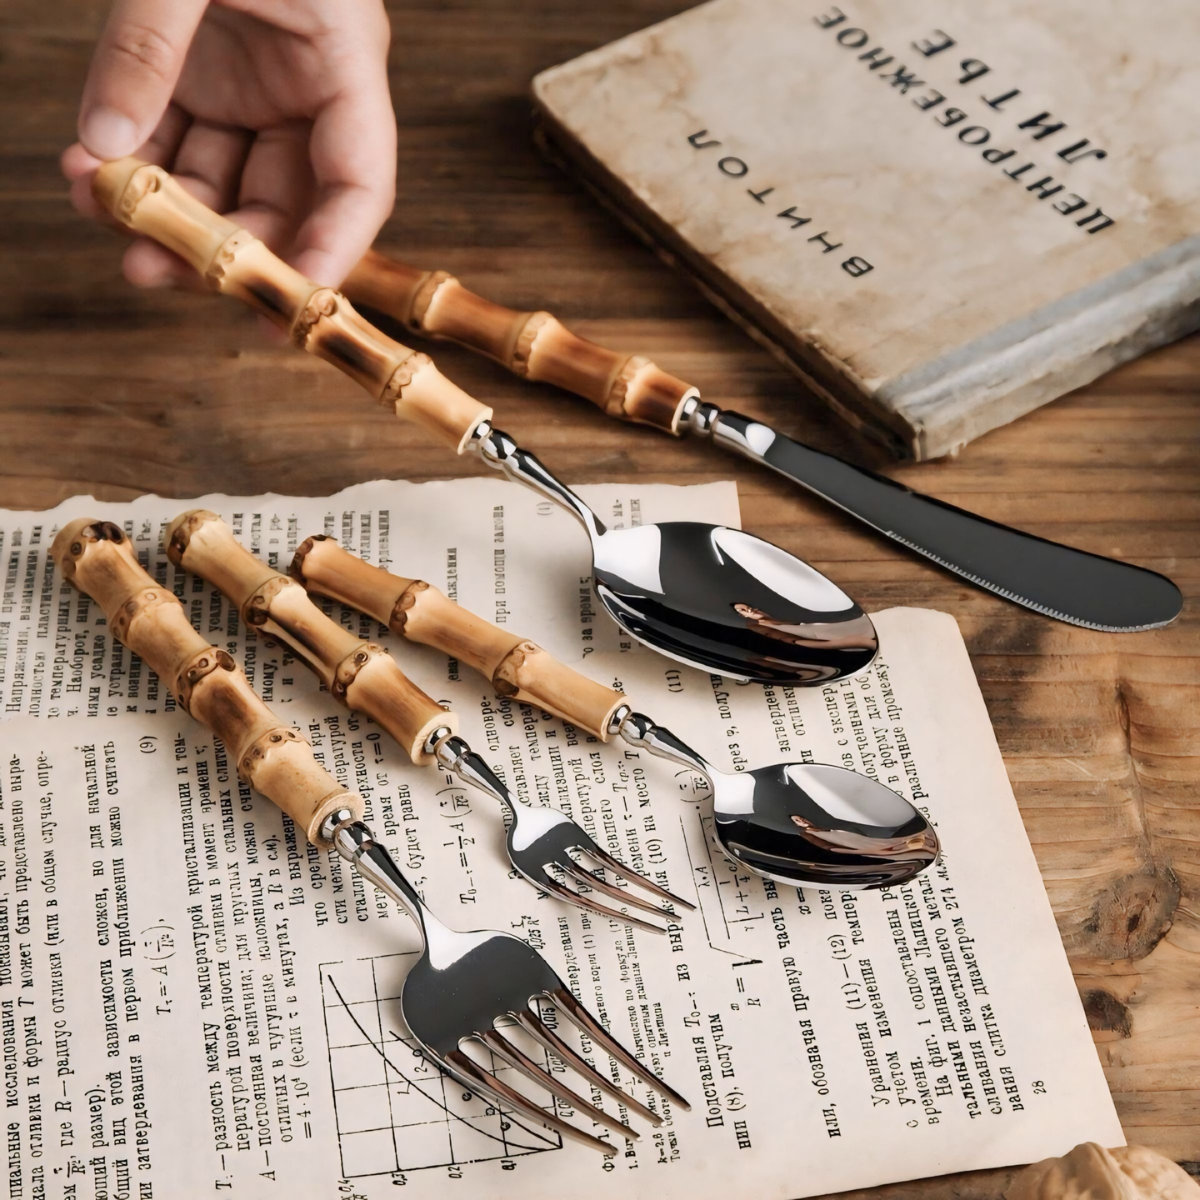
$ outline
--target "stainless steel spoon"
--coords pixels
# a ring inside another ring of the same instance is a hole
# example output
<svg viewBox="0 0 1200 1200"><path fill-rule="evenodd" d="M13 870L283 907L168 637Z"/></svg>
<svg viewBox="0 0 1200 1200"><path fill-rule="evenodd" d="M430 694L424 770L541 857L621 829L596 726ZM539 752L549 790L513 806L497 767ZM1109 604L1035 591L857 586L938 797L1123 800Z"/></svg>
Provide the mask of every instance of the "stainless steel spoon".
<svg viewBox="0 0 1200 1200"><path fill-rule="evenodd" d="M672 522L610 530L573 491L509 436L485 421L476 426L466 446L496 470L557 503L578 519L591 539L595 590L606 611L629 635L678 662L735 679L788 685L812 685L842 678L864 669L876 655L878 640L871 620L856 603L820 572L774 545L739 530L702 523Z"/></svg>
<svg viewBox="0 0 1200 1200"><path fill-rule="evenodd" d="M711 784L715 837L728 858L760 875L787 885L864 889L899 886L935 862L940 849L937 834L925 816L904 798L878 781L836 765L783 762L739 773L721 772L669 731L626 705L614 712L609 728L630 744L701 773Z"/></svg>

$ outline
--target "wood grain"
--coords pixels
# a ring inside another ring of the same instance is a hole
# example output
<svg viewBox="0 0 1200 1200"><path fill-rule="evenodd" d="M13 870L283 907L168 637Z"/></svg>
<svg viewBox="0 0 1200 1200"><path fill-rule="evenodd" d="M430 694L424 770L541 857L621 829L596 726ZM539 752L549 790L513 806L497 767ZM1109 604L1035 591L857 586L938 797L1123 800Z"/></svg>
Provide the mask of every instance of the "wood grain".
<svg viewBox="0 0 1200 1200"><path fill-rule="evenodd" d="M746 527L813 561L870 609L913 603L953 612L966 638L1080 984L1127 1135L1182 1161L1200 1162L1200 539L1200 339L1149 356L973 444L954 460L888 469L898 479L990 516L1094 551L1120 555L1172 575L1188 596L1182 620L1163 632L1111 637L1058 625L983 594L894 547L748 463L609 420L587 403L523 383L465 350L439 344L436 358L450 379L493 403L504 426L573 482L737 479ZM77 96L103 7L92 0L14 1L0 15L0 291L0 505L42 508L78 491L121 500L149 490L184 497L211 491L321 494L380 475L424 480L479 471L368 400L328 365L266 343L244 312L215 296L137 293L119 281L119 238L71 213L55 160L73 133ZM392 54L401 151L398 207L379 244L420 267L449 269L467 286L518 310L550 309L586 337L647 355L722 405L732 405L819 446L878 467L877 452L853 442L786 373L536 155L528 136L528 82L535 71L678 11L681 0L622 0L586 7L569 0L412 0L392 13L409 49ZM1013 1172L997 1171L856 1194L857 1200L998 1200Z"/></svg>

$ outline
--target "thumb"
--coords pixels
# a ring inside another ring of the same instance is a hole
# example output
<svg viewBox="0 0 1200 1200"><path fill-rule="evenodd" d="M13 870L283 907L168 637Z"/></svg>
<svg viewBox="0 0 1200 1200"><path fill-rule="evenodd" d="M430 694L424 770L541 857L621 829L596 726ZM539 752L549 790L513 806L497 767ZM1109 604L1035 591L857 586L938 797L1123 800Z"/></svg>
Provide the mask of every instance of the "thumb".
<svg viewBox="0 0 1200 1200"><path fill-rule="evenodd" d="M109 160L133 154L151 135L167 108L196 29L207 5L207 0L116 0L91 62L80 111L78 131L81 144L97 158Z"/></svg>

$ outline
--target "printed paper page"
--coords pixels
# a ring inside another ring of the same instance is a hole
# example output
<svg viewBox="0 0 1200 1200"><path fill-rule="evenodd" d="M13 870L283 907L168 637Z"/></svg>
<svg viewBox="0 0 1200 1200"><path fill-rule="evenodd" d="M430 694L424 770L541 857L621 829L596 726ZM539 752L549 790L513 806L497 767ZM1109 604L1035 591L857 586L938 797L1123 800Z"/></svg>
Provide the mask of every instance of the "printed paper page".
<svg viewBox="0 0 1200 1200"><path fill-rule="evenodd" d="M562 807L617 856L700 904L663 938L537 896L504 861L502 817L490 800L431 770L418 771L370 725L347 714L277 649L255 647L257 681L314 742L328 767L366 796L369 821L440 917L457 928L494 927L528 937L613 1032L692 1101L689 1114L624 1081L666 1119L611 1161L461 1093L417 1055L397 1001L420 942L409 919L310 846L274 808L237 785L219 748L126 659L119 670L93 605L86 649L104 654L102 702L159 709L94 720L0 722L0 1019L5 1041L10 1160L27 1195L128 1194L383 1197L399 1184L431 1198L458 1186L474 1195L688 1197L736 1187L775 1200L1056 1155L1083 1139L1117 1145L1122 1135L962 640L951 617L915 609L878 614L882 653L870 672L827 688L790 690L731 684L632 649L586 612L586 562L569 548L579 529L564 525L561 558L515 487L470 483L500 490L506 546L478 529L479 495L460 506L438 496L440 552L416 549L423 488L401 485L405 517L388 520L386 548L397 570L461 589L458 597L627 691L634 704L728 770L784 759L839 763L874 774L929 812L946 849L940 866L908 886L880 894L787 889L735 870L711 843L703 782L621 744L603 745L541 713L507 702L442 656L388 643L416 680L460 712L464 735L523 800ZM305 529L289 530L287 515L306 503L334 512L382 509L344 494L335 501L264 500L235 509L281 523L281 564ZM197 626L224 645L241 646L226 609L182 580ZM49 627L40 635L32 602L26 659L55 636L61 597L52 583ZM158 500L143 519L158 525L183 505ZM129 519L131 506L104 506L108 519Z"/></svg>

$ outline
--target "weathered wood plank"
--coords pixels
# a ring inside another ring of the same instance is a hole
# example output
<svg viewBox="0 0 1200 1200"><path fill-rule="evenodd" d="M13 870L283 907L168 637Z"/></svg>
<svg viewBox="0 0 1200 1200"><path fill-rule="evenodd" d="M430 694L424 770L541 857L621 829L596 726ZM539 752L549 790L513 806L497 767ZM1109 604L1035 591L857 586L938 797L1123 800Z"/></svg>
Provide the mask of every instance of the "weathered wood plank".
<svg viewBox="0 0 1200 1200"><path fill-rule="evenodd" d="M913 603L952 611L964 631L1129 1136L1181 1160L1200 1160L1200 1014L1200 546L1200 338L1147 357L973 444L954 460L890 470L906 482L981 511L1094 550L1121 553L1174 575L1189 595L1183 618L1172 630L1115 638L1053 624L978 592L735 458L607 421L587 403L522 386L503 371L451 346L437 351L445 372L498 407L507 429L546 454L569 480L738 480L746 526L815 561L872 608ZM81 490L120 500L150 489L179 497L211 490L323 493L376 476L428 479L476 471L368 402L328 366L264 344L238 307L193 294L138 295L118 281L118 240L70 213L54 159L71 136L76 93L104 6L94 0L63 0L54 9L24 0L0 12L0 51L10 87L0 91L0 506L40 508ZM533 71L667 15L680 0L629 0L588 8L563 0L514 7L495 0L397 6L394 20L418 40L393 78L401 129L401 199L383 240L413 261L449 268L479 290L520 308L552 307L590 337L649 353L722 404L735 405L817 445L878 466L881 460L807 402L794 380L540 160L528 141L526 91ZM998 1200L1012 1172L1000 1171L858 1193L858 1200Z"/></svg>

